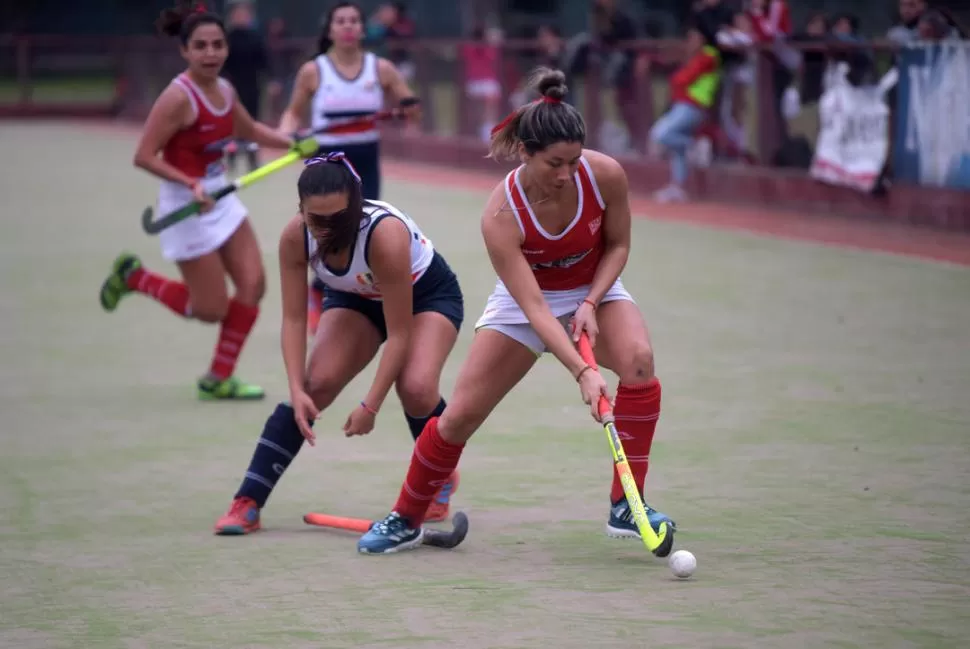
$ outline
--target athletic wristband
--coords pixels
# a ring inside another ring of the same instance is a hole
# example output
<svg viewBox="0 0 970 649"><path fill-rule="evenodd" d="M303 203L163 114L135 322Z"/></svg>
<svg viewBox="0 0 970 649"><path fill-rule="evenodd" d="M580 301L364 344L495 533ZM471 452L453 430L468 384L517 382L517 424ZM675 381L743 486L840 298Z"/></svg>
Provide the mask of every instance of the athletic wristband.
<svg viewBox="0 0 970 649"><path fill-rule="evenodd" d="M374 416L378 416L378 411L370 407L363 401L362 402L361 400L360 405L365 411Z"/></svg>
<svg viewBox="0 0 970 649"><path fill-rule="evenodd" d="M579 383L582 376L587 370L592 370L592 367L588 364L587 364L576 374L575 379L577 383Z"/></svg>
<svg viewBox="0 0 970 649"><path fill-rule="evenodd" d="M594 310L597 308L597 304L588 298L587 298L583 300L583 303L589 304Z"/></svg>
<svg viewBox="0 0 970 649"><path fill-rule="evenodd" d="M404 97L399 102L399 107L405 108L416 105L420 104L420 99L416 97Z"/></svg>

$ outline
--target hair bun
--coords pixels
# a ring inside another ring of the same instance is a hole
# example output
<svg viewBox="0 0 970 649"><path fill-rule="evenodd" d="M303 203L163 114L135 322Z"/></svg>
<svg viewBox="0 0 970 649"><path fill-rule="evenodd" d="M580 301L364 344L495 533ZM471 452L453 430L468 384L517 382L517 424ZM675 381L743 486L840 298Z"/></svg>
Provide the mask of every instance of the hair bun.
<svg viewBox="0 0 970 649"><path fill-rule="evenodd" d="M162 11L155 23L157 29L161 34L174 37L180 35L182 27L188 17L197 12L205 12L206 8L204 2L193 3L193 0L182 0L173 8L168 8Z"/></svg>
<svg viewBox="0 0 970 649"><path fill-rule="evenodd" d="M560 70L548 68L538 68L533 75L533 85L541 96L556 100L563 100L567 93L566 78L564 73Z"/></svg>

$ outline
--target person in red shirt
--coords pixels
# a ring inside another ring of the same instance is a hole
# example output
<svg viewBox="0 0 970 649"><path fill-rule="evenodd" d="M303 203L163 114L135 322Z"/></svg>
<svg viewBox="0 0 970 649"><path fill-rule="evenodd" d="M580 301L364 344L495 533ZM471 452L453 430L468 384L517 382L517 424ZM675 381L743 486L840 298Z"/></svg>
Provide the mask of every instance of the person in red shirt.
<svg viewBox="0 0 970 649"><path fill-rule="evenodd" d="M486 143L489 139L489 133L498 119L498 113L502 95L502 87L499 79L501 54L499 47L500 37L495 29L489 29L479 26L472 32L472 41L464 42L459 46L459 57L463 63L465 79L465 93L472 101L468 103L480 114L480 136Z"/></svg>
<svg viewBox="0 0 970 649"><path fill-rule="evenodd" d="M748 13L751 18L754 35L757 41L766 43L792 36L793 26L789 6L785 0L752 0Z"/></svg>
<svg viewBox="0 0 970 649"><path fill-rule="evenodd" d="M223 161L223 146L236 138L275 148L287 149L293 145L292 139L254 120L239 100L234 87L219 76L228 53L226 31L220 18L201 5L184 4L163 12L158 25L163 34L179 37L182 55L188 65L159 96L149 114L134 157L134 164L161 179L157 210L165 214L193 201L201 201L205 213L178 223L159 234L163 257L177 264L183 281L170 280L145 268L137 256L125 252L117 258L99 293L102 307L112 313L126 294L140 293L154 299L179 316L221 325L209 371L197 381L199 399L262 399L265 393L260 387L239 380L234 374L238 357L257 318L266 280L259 246L245 207L234 193L214 202L207 195L229 184ZM231 298L226 287L227 274L236 289Z"/></svg>
<svg viewBox="0 0 970 649"><path fill-rule="evenodd" d="M665 149L670 158L671 180L669 185L655 194L657 200L663 202L678 202L688 199L685 187L689 172L687 157L687 151L697 132L707 118L715 99L720 69L720 56L715 48L708 45L699 28L694 27L687 34L688 61L672 76L670 81L672 106L653 126L650 133L651 142Z"/></svg>
<svg viewBox="0 0 970 649"><path fill-rule="evenodd" d="M598 399L609 392L600 371L585 363L575 346L581 332L588 332L599 364L620 376L613 413L639 490L643 490L653 436L660 413L661 385L654 372L653 350L642 314L620 279L631 249L631 217L626 173L615 159L584 147L587 126L578 110L562 100L567 91L562 71L539 68L531 83L541 98L516 110L493 130L490 155L495 158L517 158L523 162L493 190L483 213L482 231L488 253L499 279L476 326L476 333L448 406L441 416L430 419L416 442L407 475L394 510L359 539L359 553L382 554L413 548L421 543L426 513L436 491L456 467L466 443L498 404L528 373L545 351L551 351L572 375L594 419L599 420ZM615 538L639 536L620 482L614 473L606 532ZM658 528L665 523L672 532L675 524L667 516L648 507L651 524Z"/></svg>
<svg viewBox="0 0 970 649"><path fill-rule="evenodd" d="M789 136L787 119L782 108L783 99L794 79L795 72L801 67L802 55L785 42L793 35L793 26L789 7L786 0L752 0L748 12L752 22L752 32L757 43L772 45L771 51L772 67L771 78L774 114L779 142L785 142Z"/></svg>

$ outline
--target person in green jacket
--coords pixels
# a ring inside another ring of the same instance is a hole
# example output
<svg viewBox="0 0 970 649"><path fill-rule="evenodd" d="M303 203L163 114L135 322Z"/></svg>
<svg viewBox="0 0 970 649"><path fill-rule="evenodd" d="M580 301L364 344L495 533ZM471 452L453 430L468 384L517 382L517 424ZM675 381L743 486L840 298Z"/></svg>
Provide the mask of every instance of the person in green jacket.
<svg viewBox="0 0 970 649"><path fill-rule="evenodd" d="M687 38L689 57L686 63L671 77L671 107L653 126L650 133L651 142L664 148L670 156L671 183L654 196L660 202L680 202L687 199L685 187L689 172L687 157L687 151L697 131L705 121L715 101L721 77L721 56L719 51L713 47L697 27L692 27L688 33Z"/></svg>

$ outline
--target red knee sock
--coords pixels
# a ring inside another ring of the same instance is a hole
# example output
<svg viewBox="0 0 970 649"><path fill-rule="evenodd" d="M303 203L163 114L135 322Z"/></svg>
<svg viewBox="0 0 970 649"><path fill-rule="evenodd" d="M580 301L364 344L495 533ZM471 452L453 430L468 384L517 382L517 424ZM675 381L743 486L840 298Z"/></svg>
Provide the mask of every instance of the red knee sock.
<svg viewBox="0 0 970 649"><path fill-rule="evenodd" d="M181 282L172 280L143 268L138 268L127 275L126 282L128 288L148 296L166 306L178 315L185 316L189 315L189 292L187 286Z"/></svg>
<svg viewBox="0 0 970 649"><path fill-rule="evenodd" d="M260 312L258 307L243 304L234 299L230 303L227 313L221 324L219 338L216 345L210 369L210 376L222 380L232 377L238 359L247 338Z"/></svg>
<svg viewBox="0 0 970 649"><path fill-rule="evenodd" d="M428 421L415 444L410 465L397 502L394 508L402 517L407 518L413 527L418 527L423 523L427 510L439 488L445 483L458 464L464 445L454 445L442 439L438 431L438 416Z"/></svg>
<svg viewBox="0 0 970 649"><path fill-rule="evenodd" d="M661 385L659 379L655 377L646 383L630 385L619 384L614 409L615 424L619 433L634 479L642 495L648 468L649 455L661 407ZM611 502L615 503L624 497L623 487L615 470L611 492Z"/></svg>

